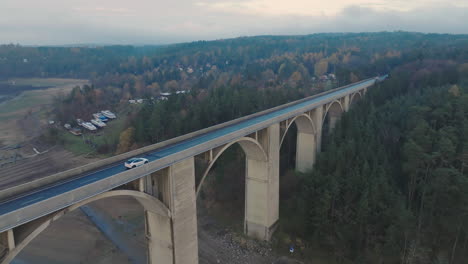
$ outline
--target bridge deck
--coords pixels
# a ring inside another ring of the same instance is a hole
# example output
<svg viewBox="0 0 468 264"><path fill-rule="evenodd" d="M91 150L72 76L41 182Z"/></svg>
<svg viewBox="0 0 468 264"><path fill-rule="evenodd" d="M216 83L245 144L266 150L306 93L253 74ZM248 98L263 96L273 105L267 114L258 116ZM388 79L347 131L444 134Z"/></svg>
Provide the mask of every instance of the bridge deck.
<svg viewBox="0 0 468 264"><path fill-rule="evenodd" d="M278 118L285 120L297 114L297 111L311 110L319 106L350 93L354 92L373 85L378 78L373 78L368 80L326 93L298 103L258 116L212 131L202 135L167 146L160 148L139 156L149 159L150 163L166 158L173 155L182 153L187 150L215 140L239 131L245 131L243 136L252 133L252 129L258 130L258 125L260 124L265 127L278 122ZM107 178L126 171L123 165L123 161L119 161L94 171L88 172L82 175L78 175L70 179L12 198L0 204L0 231L8 229L25 222L33 220L34 219L17 219L17 223L2 220L3 216L26 207L32 206L47 199L61 195L81 187L90 185ZM159 167L163 168L169 166L177 160L170 162L166 162ZM207 146L206 149L198 149L199 153L211 149L217 146ZM108 186L104 191L114 188L116 186ZM229 142L222 142L216 141L217 145ZM193 152L186 155L193 156ZM51 212L49 208L49 212L45 212L41 215ZM61 208L53 208L57 210Z"/></svg>

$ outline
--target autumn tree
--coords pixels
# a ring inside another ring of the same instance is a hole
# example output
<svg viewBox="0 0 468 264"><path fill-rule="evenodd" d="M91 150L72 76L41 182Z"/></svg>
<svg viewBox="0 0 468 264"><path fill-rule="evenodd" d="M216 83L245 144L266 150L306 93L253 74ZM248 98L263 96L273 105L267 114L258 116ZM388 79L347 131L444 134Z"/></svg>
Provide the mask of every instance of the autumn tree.
<svg viewBox="0 0 468 264"><path fill-rule="evenodd" d="M119 142L116 153L119 154L124 153L129 151L134 142L134 140L135 128L131 127L129 127L121 133L119 138Z"/></svg>

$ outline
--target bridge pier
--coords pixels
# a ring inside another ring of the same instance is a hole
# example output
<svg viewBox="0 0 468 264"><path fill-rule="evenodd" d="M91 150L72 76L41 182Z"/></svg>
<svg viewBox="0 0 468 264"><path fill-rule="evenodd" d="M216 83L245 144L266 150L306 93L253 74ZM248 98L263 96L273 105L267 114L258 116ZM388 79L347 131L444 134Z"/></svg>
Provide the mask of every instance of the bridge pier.
<svg viewBox="0 0 468 264"><path fill-rule="evenodd" d="M330 134L334 128L335 128L336 124L340 118L341 115L338 113L329 113L329 126L328 133Z"/></svg>
<svg viewBox="0 0 468 264"><path fill-rule="evenodd" d="M158 263L166 263L183 264L198 263L198 248L197 225L195 185L195 171L194 156L174 164L166 168L153 173L145 177L140 180L140 187L144 192L157 198L163 202L169 209L171 213L171 220L147 211L145 213L146 232L148 240L148 251L149 263L153 264Z"/></svg>
<svg viewBox="0 0 468 264"><path fill-rule="evenodd" d="M321 152L322 131L323 125L323 118L324 106L320 106L313 110L312 117L311 115L313 121L316 132L316 152L319 153Z"/></svg>
<svg viewBox="0 0 468 264"><path fill-rule="evenodd" d="M301 172L305 172L308 170L312 169L316 156L316 149L315 134L311 133L306 133L298 131L297 134L296 158L296 170Z"/></svg>
<svg viewBox="0 0 468 264"><path fill-rule="evenodd" d="M15 248L15 243L14 234L12 229L7 230L7 231L0 233L0 260L5 256L11 251Z"/></svg>
<svg viewBox="0 0 468 264"><path fill-rule="evenodd" d="M247 235L262 240L269 240L276 227L277 222L279 218L279 156L280 128L280 124L275 124L258 132L258 141L263 148L267 156L267 160L258 160L251 156L246 155L247 162L246 171L245 217L244 230Z"/></svg>
<svg viewBox="0 0 468 264"><path fill-rule="evenodd" d="M152 212L145 209L145 224L147 243L147 250L148 262L149 264L162 263L173 263L174 257L174 250L172 238L172 234L171 219Z"/></svg>
<svg viewBox="0 0 468 264"><path fill-rule="evenodd" d="M347 94L349 95L344 96L343 101L343 109L346 113L349 109L350 105L350 99L351 95Z"/></svg>

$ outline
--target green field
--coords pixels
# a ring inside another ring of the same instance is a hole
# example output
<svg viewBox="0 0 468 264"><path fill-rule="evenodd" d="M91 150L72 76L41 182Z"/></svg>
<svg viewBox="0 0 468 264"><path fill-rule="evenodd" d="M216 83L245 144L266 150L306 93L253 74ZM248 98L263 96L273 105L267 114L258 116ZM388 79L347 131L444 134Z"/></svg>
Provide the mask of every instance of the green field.
<svg viewBox="0 0 468 264"><path fill-rule="evenodd" d="M77 79L73 79L51 78L19 78L17 79L10 79L6 81L0 81L0 83L6 83L10 84L14 81L16 86L17 85L23 86L42 87L55 87L69 85L74 85L80 83L86 83L86 81L85 80Z"/></svg>
<svg viewBox="0 0 468 264"><path fill-rule="evenodd" d="M19 121L24 121L26 116L30 120L32 119L37 121L41 124L45 124L54 99L57 95L69 93L73 87L87 83L87 80L65 79L46 79L33 78L29 79L15 79L15 85L11 85L11 81L1 81L0 83L4 83L9 82L9 87L19 86L23 86L19 91L19 95L6 101L0 102L0 140L6 144L14 144L28 139L32 135L36 135L36 133L29 133L37 128L37 122L35 127L28 126L28 123L23 123L21 127L18 125ZM36 87L50 87L42 89Z"/></svg>
<svg viewBox="0 0 468 264"><path fill-rule="evenodd" d="M12 119L17 119L25 115L30 110L38 111L41 106L49 105L53 102L53 98L60 93L66 93L70 91L73 86L85 83L87 82L85 80L67 79L44 79L33 78L29 79L21 79L15 80L17 85L27 85L35 87L42 87L46 86L51 88L40 90L31 90L22 92L19 96L0 104L0 121L4 121Z"/></svg>
<svg viewBox="0 0 468 264"><path fill-rule="evenodd" d="M62 131L60 136L65 148L70 151L77 155L81 155L86 154L95 155L98 153L97 150L90 145L85 143L86 139L90 141L98 147L98 148L104 145L107 145L115 147L118 145L120 133L123 129L125 124L125 115L119 114L117 119L114 120L107 123L107 126L94 133L83 130L83 136L77 136L73 135L65 130Z"/></svg>

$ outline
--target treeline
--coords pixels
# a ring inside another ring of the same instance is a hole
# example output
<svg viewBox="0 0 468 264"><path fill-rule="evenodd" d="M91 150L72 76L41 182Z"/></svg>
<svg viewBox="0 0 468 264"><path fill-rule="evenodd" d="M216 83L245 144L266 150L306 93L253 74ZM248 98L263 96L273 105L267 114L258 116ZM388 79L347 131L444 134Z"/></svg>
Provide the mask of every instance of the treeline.
<svg viewBox="0 0 468 264"><path fill-rule="evenodd" d="M280 222L283 230L305 239L308 243L330 251L339 263L465 263L468 256L468 64L457 65L422 61L402 66L392 73L392 78L366 93L366 100L356 105L344 116L331 135L325 139L323 151L319 156L314 168L311 172L301 175L295 190L299 194L284 203L288 221Z"/></svg>
<svg viewBox="0 0 468 264"><path fill-rule="evenodd" d="M328 86L313 84L309 72L302 59L316 56L309 54L303 55L286 55L265 60L252 67L248 66L242 74L223 74L201 77L192 87L189 95L169 97L169 101L147 103L140 112L131 117L130 127L135 130L130 141L135 143L135 147L148 143L153 143L249 114L258 111L289 102L339 85L342 81L329 83ZM455 49L448 49L443 46L421 51L411 50L398 55L389 54L379 59L383 62L392 63L396 61L405 65L400 71L412 74L408 78L412 81L412 85L425 86L429 83L441 84L456 80L468 70L466 64L462 64L463 58L468 58L468 46L459 46ZM348 73L350 78L345 78L347 83L359 80L353 73ZM343 67L343 57L337 56L336 67ZM319 54L316 64L324 60L327 65L330 58L326 59ZM457 53L457 60L450 59ZM434 56L429 59L423 59L427 56ZM417 56L412 53L422 53Z"/></svg>
<svg viewBox="0 0 468 264"><path fill-rule="evenodd" d="M145 46L141 47L125 46L83 47L24 47L16 45L0 45L0 71L2 78L25 77L69 77L90 79L95 89L99 91L93 101L106 104L108 108L115 110L130 99L156 97L162 92L199 89L209 92L215 88L243 86L254 90L271 89L294 89L314 86L321 90L389 72L393 67L411 61L428 59L447 59L458 61L466 55L468 39L466 35L449 35L400 32L384 32L380 33L334 34L316 34L304 36L263 36L211 41L205 41L163 46ZM78 98L66 98L71 110L78 109L76 113L60 115L72 118L83 118L79 110L82 105L80 95L74 93ZM333 83L322 78L324 74L334 74Z"/></svg>
<svg viewBox="0 0 468 264"><path fill-rule="evenodd" d="M49 78L53 77L76 78L90 79L94 76L113 70L122 61L127 59L128 57L140 53L135 47L129 46L84 47L28 47L12 44L7 45L0 45L0 75L2 79L17 78L24 77L22 78L40 77Z"/></svg>
<svg viewBox="0 0 468 264"><path fill-rule="evenodd" d="M127 151L131 148L135 148L148 143L156 143L174 137L234 119L282 104L291 101L306 97L317 92L313 89L274 89L256 90L243 86L235 86L233 87L221 87L208 92L201 90L192 90L189 95L177 96L172 96L166 101L156 102L145 104L141 110L130 117L129 128L124 133L127 148L119 146L119 152Z"/></svg>

